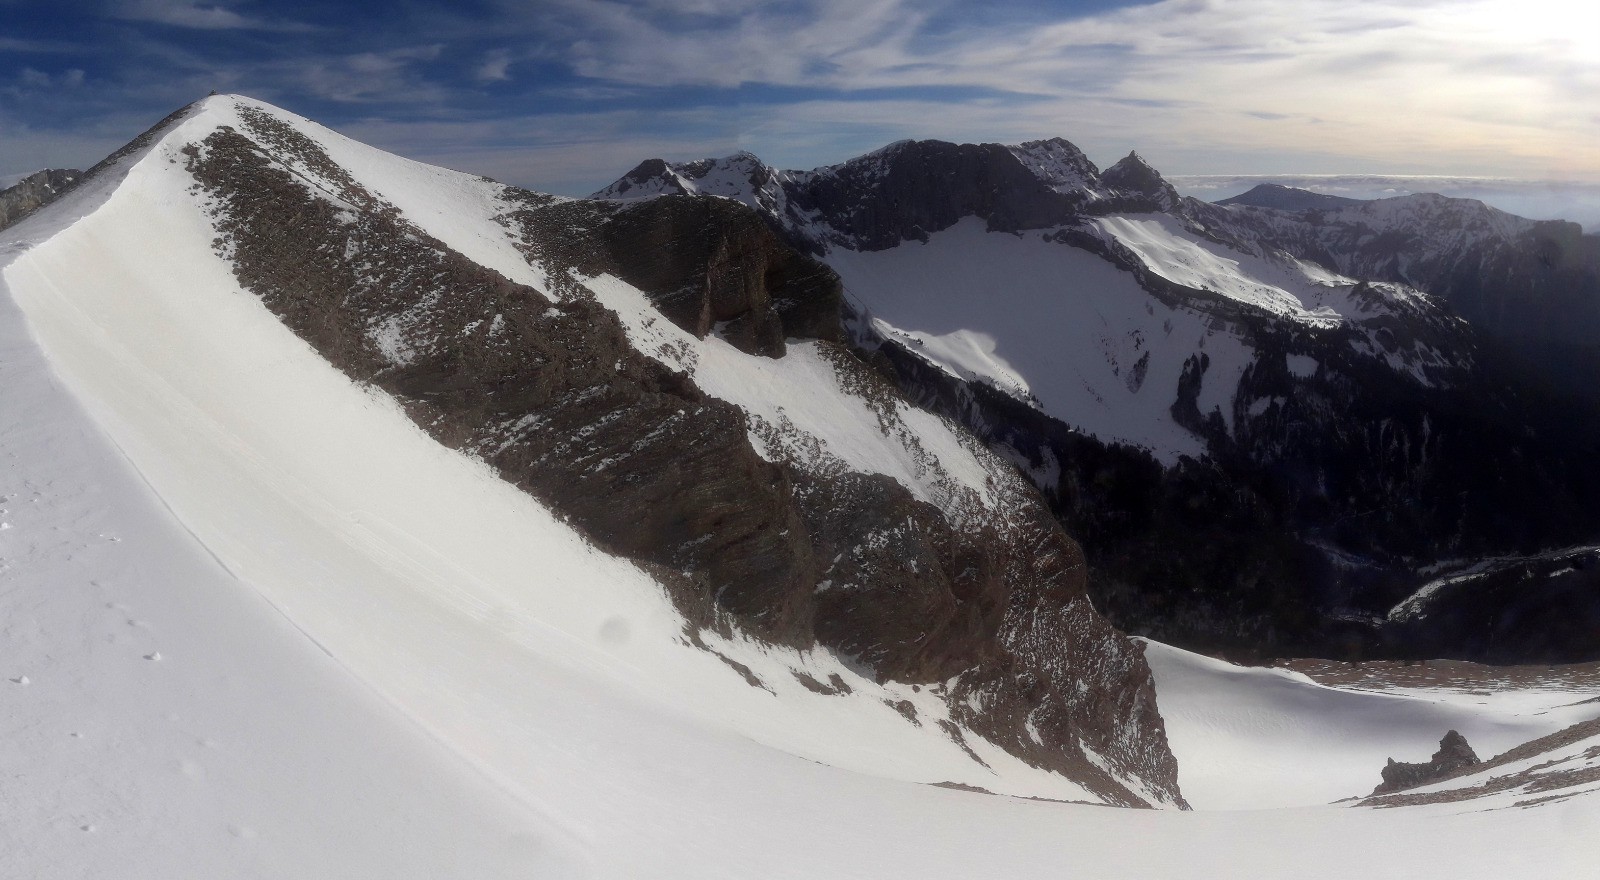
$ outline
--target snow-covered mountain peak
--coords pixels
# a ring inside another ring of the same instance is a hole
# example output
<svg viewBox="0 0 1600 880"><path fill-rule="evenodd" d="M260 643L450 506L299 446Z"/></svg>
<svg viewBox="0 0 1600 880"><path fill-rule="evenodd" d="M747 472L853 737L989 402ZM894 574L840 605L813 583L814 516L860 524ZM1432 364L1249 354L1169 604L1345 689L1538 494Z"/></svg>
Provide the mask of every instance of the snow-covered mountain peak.
<svg viewBox="0 0 1600 880"><path fill-rule="evenodd" d="M257 100L218 95L184 109L96 171L77 191L7 232L5 282L24 301L158 492L206 544L339 656L368 671L406 647L358 635L324 587L324 571L354 572L358 606L419 590L448 617L481 620L507 648L602 671L608 686L670 695L700 726L852 770L1036 796L1130 804L1182 804L1137 647L1106 625L1085 598L1082 557L1024 478L953 423L915 407L841 343L837 276L785 244L741 194L782 193L784 178L749 155L658 168L696 199L561 200L392 156ZM442 726L432 687L386 676L396 702ZM322 535L301 555L256 534ZM891 767L863 757L876 751L906 756ZM381 453L402 435L406 454Z"/></svg>
<svg viewBox="0 0 1600 880"><path fill-rule="evenodd" d="M1057 137L1045 140L1025 142L1008 148L1017 159L1051 189L1064 194L1083 194L1093 197L1100 195L1100 172L1082 151L1064 138Z"/></svg>
<svg viewBox="0 0 1600 880"><path fill-rule="evenodd" d="M760 211L776 216L787 215L789 208L784 182L794 176L795 172L779 172L748 151L739 151L726 157L704 159L682 163L669 163L659 158L646 160L621 178L594 194L590 198L618 201L637 201L664 195L706 195L732 199Z"/></svg>

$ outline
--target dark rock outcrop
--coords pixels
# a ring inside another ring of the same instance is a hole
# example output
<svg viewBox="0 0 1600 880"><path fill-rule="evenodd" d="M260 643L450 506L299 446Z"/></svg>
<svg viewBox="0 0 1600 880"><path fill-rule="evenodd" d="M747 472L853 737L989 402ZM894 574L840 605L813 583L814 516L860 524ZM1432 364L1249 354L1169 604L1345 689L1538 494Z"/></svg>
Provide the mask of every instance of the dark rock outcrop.
<svg viewBox="0 0 1600 880"><path fill-rule="evenodd" d="M1157 171L1135 152L1131 153L1105 170L1101 176L1101 181L1110 188L1146 198L1156 210L1171 211L1178 207L1181 200L1175 189Z"/></svg>
<svg viewBox="0 0 1600 880"><path fill-rule="evenodd" d="M53 201L70 188L82 176L82 172L76 170L46 169L27 176L11 187L0 191L0 230L12 225L39 208Z"/></svg>
<svg viewBox="0 0 1600 880"><path fill-rule="evenodd" d="M781 357L786 337L839 340L840 283L830 269L783 244L760 215L730 200L666 197L619 209L595 229L619 275L649 294L657 307L678 326L702 338L717 327L721 336L745 352Z"/></svg>
<svg viewBox="0 0 1600 880"><path fill-rule="evenodd" d="M1449 730L1441 740L1438 750L1427 763L1402 763L1390 758L1381 772L1383 782L1368 796L1381 795L1417 787L1452 775L1463 769L1479 764L1479 759L1465 738L1455 730Z"/></svg>
<svg viewBox="0 0 1600 880"><path fill-rule="evenodd" d="M1414 657L1433 657L1462 652L1491 663L1572 663L1592 660L1600 641L1600 547L1581 547L1540 554L1483 560L1437 573L1434 583L1440 585L1413 607L1408 602L1389 617L1385 634Z"/></svg>
<svg viewBox="0 0 1600 880"><path fill-rule="evenodd" d="M861 158L808 175L791 188L790 200L801 208L825 216L833 232L859 250L879 250L910 240L926 241L928 235L951 226L964 217L984 218L990 230L1009 231L1050 226L1083 199L1054 191L1029 170L1006 147L996 144L955 144L939 141L909 141L891 145Z"/></svg>
<svg viewBox="0 0 1600 880"><path fill-rule="evenodd" d="M1220 205L1241 205L1295 211L1314 209L1330 209L1358 205L1361 200L1331 195L1275 184L1266 183L1257 185L1245 193L1215 202Z"/></svg>

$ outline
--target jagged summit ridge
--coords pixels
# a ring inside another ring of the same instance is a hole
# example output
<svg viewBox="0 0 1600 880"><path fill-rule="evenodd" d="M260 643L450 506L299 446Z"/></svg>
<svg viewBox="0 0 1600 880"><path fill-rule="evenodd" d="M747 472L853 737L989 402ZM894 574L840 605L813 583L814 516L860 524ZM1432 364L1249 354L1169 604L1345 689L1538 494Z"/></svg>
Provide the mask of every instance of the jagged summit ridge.
<svg viewBox="0 0 1600 880"><path fill-rule="evenodd" d="M687 163L649 159L595 195L598 199L634 200L662 195L702 193L727 197L766 211L802 246L819 253L834 247L874 251L908 240L921 240L969 215L984 218L993 230L1013 230L1051 227L1085 210L1171 210L1177 194L1163 184L1145 191L1107 183L1093 162L1071 142L1059 137L1009 146L994 144L959 144L935 140L901 140L844 162L807 171L776 171L748 153ZM1145 179L1129 178L1142 187Z"/></svg>

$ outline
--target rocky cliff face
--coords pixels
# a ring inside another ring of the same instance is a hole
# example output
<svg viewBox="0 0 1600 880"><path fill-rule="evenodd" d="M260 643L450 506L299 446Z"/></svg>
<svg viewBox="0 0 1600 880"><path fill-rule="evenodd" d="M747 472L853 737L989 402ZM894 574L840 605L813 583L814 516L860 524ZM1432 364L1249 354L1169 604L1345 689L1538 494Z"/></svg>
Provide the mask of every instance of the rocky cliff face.
<svg viewBox="0 0 1600 880"><path fill-rule="evenodd" d="M82 172L74 170L46 169L27 176L13 186L0 191L0 229L12 225L35 210L52 201L68 189L82 176Z"/></svg>
<svg viewBox="0 0 1600 880"><path fill-rule="evenodd" d="M429 235L333 161L318 143L270 112L242 106L242 128L223 127L184 148L187 172L207 199L218 234L216 245L245 287L337 368L394 396L439 442L474 454L542 501L605 550L635 560L657 576L689 622L687 639L707 629L742 632L776 644L830 649L889 679L939 688L952 707L947 736L980 735L1029 763L1063 772L1109 803L1182 803L1142 650L1097 615L1087 599L1084 557L1033 489L1002 461L942 426L977 476L954 473L951 452L930 452L925 418L841 343L838 278L785 244L757 212L730 201L669 196L640 204L562 200L507 188L497 224L549 278L548 293L510 281ZM871 423L869 431L909 459L916 485L851 465L785 415L760 416L702 390L686 340L714 336L757 360L796 357L794 345L814 353L826 371L815 393L844 393ZM595 292L605 278L618 278L644 293L679 335L655 334L654 318L627 324Z"/></svg>
<svg viewBox="0 0 1600 880"><path fill-rule="evenodd" d="M1469 201L1422 195L1368 203L1271 191L1221 207L1182 198L1135 153L1102 172L1064 140L1016 146L901 143L837 166L804 172L772 171L748 155L658 170L717 181L716 194L765 210L773 227L840 270L846 290L865 296L883 280L859 273L868 253L928 254L943 246L932 237L974 217L991 233L1094 254L1140 292L1098 305L1087 322L1060 325L1055 347L1104 352L1112 380L1089 389L1080 408L1050 406L1024 390L1053 376L1001 381L929 353L927 331L987 328L993 284L1029 283L1029 272L1000 265L965 289L929 273L914 297L849 302L851 339L915 401L960 421L1028 473L1087 554L1093 599L1121 628L1202 650L1243 655L1313 653L1344 657L1427 654L1508 660L1598 656L1600 642L1575 627L1556 628L1557 648L1509 638L1489 648L1481 629L1512 632L1547 613L1587 621L1600 609L1600 594L1569 586L1453 596L1453 611L1399 625L1387 612L1430 580L1433 565L1600 541L1600 414L1588 376L1600 369L1600 282L1589 255L1594 239L1569 224L1529 222ZM1139 410L1153 396L1168 423L1201 447L1197 454L1155 450L1100 412L1114 406ZM1089 285L1065 277L1059 297L1097 298L1110 276ZM907 301L967 299L968 318L953 308L906 309ZM1204 328L1198 343L1173 329L1194 316ZM1060 358L1074 373L1103 365ZM650 191L643 165L632 192ZM1162 372L1161 346L1179 346ZM996 354L1020 351L997 337Z"/></svg>

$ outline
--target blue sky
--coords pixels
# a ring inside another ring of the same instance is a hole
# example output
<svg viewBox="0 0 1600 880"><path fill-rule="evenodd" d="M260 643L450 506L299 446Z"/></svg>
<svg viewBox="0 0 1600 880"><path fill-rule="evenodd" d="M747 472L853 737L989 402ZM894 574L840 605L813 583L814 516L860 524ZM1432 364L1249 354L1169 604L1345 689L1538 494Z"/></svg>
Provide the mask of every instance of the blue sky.
<svg viewBox="0 0 1600 880"><path fill-rule="evenodd" d="M305 0L104 0L100 2L0 0L0 175L42 167L90 164L173 109L213 89L254 95L401 154L557 193L588 193L650 155L681 160L747 149L782 167L814 168L905 137L1003 141L1065 135L1103 165L1135 148L1168 174L1371 173L1474 175L1600 182L1600 17L1596 4L1551 0L1210 0L955 3L936 0L680 0L469 0L452 3L392 0L381 7Z"/></svg>

